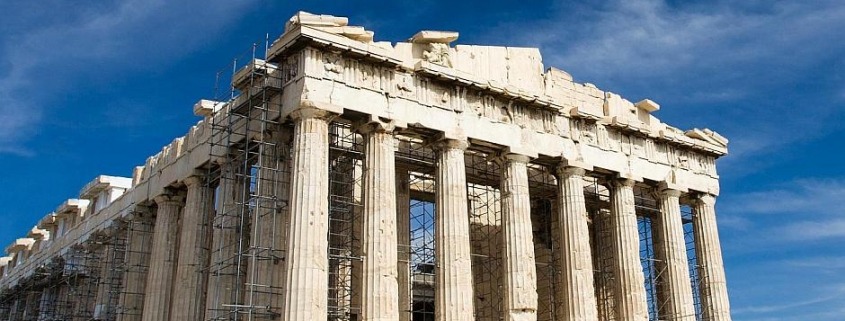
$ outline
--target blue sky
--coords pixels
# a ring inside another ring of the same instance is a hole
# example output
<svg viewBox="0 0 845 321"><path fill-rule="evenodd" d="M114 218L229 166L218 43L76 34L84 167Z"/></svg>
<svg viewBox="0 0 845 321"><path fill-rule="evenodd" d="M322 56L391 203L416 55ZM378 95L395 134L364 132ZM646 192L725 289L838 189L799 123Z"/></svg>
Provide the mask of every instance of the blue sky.
<svg viewBox="0 0 845 321"><path fill-rule="evenodd" d="M304 1L295 6L261 1L207 1L199 2L152 0L106 1L0 1L0 187L0 244L8 244L98 174L130 176L133 168L196 122L190 108L197 99L212 96L216 71L228 68L232 58L248 51L252 42L279 35L287 18L298 10L349 16L352 23L375 31L377 40L403 41L421 29L457 30L462 34L458 43L541 47L545 64L569 71L577 81L593 83L635 101L648 97L663 105L657 117L680 128L710 127L731 139L731 154L718 162L723 187L718 207L734 320L842 320L845 310L845 188L845 144L842 140L845 130L845 5L840 1L680 1L646 0L590 2L524 1L515 7L511 1L395 1L390 4L347 1L340 3Z"/></svg>

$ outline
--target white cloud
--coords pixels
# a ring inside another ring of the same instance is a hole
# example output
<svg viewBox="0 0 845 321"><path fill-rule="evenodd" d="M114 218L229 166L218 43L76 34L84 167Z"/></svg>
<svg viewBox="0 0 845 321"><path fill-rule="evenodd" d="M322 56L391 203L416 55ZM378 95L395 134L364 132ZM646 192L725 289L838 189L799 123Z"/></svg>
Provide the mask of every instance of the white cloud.
<svg viewBox="0 0 845 321"><path fill-rule="evenodd" d="M804 258L787 260L782 263L788 266L795 267L801 269L812 269L815 271L820 271L841 273L842 269L845 269L845 256L826 256L824 257L806 257Z"/></svg>
<svg viewBox="0 0 845 321"><path fill-rule="evenodd" d="M845 178L839 179L801 179L782 183L772 188L743 193L723 195L719 205L721 225L743 233L725 234L733 239L738 251L768 251L773 244L786 244L797 245L822 240L845 239L845 202Z"/></svg>
<svg viewBox="0 0 845 321"><path fill-rule="evenodd" d="M131 70L149 70L150 66L175 60L191 52L206 41L213 39L215 33L242 15L250 1L174 2L159 0L126 0L113 5L101 3L97 6L84 7L77 4L45 4L55 15L44 14L24 4L7 10L6 15L16 15L15 22L24 25L4 26L5 31L0 31L0 59L10 62L0 73L0 153L33 154L25 145L26 139L38 131L39 121L50 113L44 104L65 90L71 90L77 81L90 77L117 78L119 73Z"/></svg>
<svg viewBox="0 0 845 321"><path fill-rule="evenodd" d="M804 96L795 88L831 75L819 74L818 67L845 54L845 43L838 41L840 30L845 30L845 5L840 1L795 2L791 1L718 2L703 4L672 4L664 0L619 0L598 4L591 2L579 5L563 4L550 18L526 23L504 24L492 29L488 38L500 42L503 36L510 42L542 48L546 64L568 70L577 80L595 83L605 90L619 92L633 100L649 97L663 104L664 110L657 115L662 118L668 112L677 117L669 123L685 122L694 126L709 126L731 138L730 155L720 165L724 172L738 176L761 170L777 160L765 160L761 156L779 152L786 146L824 136L844 125L832 120L843 114L834 97L827 97L815 92ZM757 166L746 166L751 159Z"/></svg>
<svg viewBox="0 0 845 321"><path fill-rule="evenodd" d="M786 225L777 229L782 233L781 238L785 241L813 241L835 239L845 239L845 219L823 219L825 220L805 221L800 221Z"/></svg>
<svg viewBox="0 0 845 321"><path fill-rule="evenodd" d="M731 205L726 207L732 213L757 214L801 214L805 217L827 216L824 214L845 214L845 179L838 180L830 179L801 179L786 183L769 190L758 191L726 196Z"/></svg>

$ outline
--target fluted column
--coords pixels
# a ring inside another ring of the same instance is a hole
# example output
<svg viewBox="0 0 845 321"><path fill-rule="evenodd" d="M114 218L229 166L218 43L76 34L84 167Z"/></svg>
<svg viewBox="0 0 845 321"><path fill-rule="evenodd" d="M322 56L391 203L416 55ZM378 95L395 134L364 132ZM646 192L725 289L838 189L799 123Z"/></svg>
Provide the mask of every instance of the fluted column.
<svg viewBox="0 0 845 321"><path fill-rule="evenodd" d="M177 321L194 319L205 312L206 290L208 279L207 268L210 260L208 251L211 229L211 222L213 190L207 186L205 180L198 176L190 176L183 181L187 187L187 193L180 234L178 256L173 295L173 305L170 320Z"/></svg>
<svg viewBox="0 0 845 321"><path fill-rule="evenodd" d="M396 211L398 254L397 273L398 293L399 321L411 321L411 277L410 273L411 259L410 218L410 174L407 168L397 168L396 181Z"/></svg>
<svg viewBox="0 0 845 321"><path fill-rule="evenodd" d="M611 192L611 225L615 260L614 261L614 299L617 320L634 321L648 321L647 300L644 285L644 276L640 259L640 253L638 227L633 190L634 180L622 179L613 182L613 188Z"/></svg>
<svg viewBox="0 0 845 321"><path fill-rule="evenodd" d="M537 281L529 191L528 186L527 165L530 159L525 155L509 154L503 157L501 185L502 224L504 241L503 246L504 261L503 266L505 291L504 295L505 321L524 321L536 320L537 302Z"/></svg>
<svg viewBox="0 0 845 321"><path fill-rule="evenodd" d="M283 321L315 321L327 319L328 264L328 200L329 188L328 165L328 115L318 110L308 109L299 109L291 115L295 123L293 142L292 169L290 189L290 211L285 270L285 304Z"/></svg>
<svg viewBox="0 0 845 321"><path fill-rule="evenodd" d="M123 291L120 296L117 317L117 321L140 321L143 309L146 284L150 262L150 251L153 228L153 223L146 207L140 209L136 209L131 216L127 217L127 239L126 270L123 276ZM56 295L61 298L61 288Z"/></svg>
<svg viewBox="0 0 845 321"><path fill-rule="evenodd" d="M287 149L289 136L287 132L275 128L264 132L261 138L263 142L260 149L260 162L257 166L258 176L254 184L258 194L254 212L252 216L252 227L253 231L251 246L254 255L249 259L250 265L247 271L247 280L248 284L244 304L255 307L255 311L259 313L280 313L283 304L284 268L284 252L286 244L287 214L287 208L284 203L289 195L289 181L290 173L288 169Z"/></svg>
<svg viewBox="0 0 845 321"><path fill-rule="evenodd" d="M730 308L723 262L715 211L715 196L708 194L701 194L696 201L693 218L693 227L696 255L700 280L700 297L704 321L731 321Z"/></svg>
<svg viewBox="0 0 845 321"><path fill-rule="evenodd" d="M113 288L111 277L114 270L113 266L114 266L115 247L106 241L101 250L103 254L102 255L99 262L100 266L99 275L100 281L97 285L97 293L94 301L95 303L93 313L93 317L99 319L105 319L108 313L110 294ZM114 235L106 236L113 240Z"/></svg>
<svg viewBox="0 0 845 321"><path fill-rule="evenodd" d="M365 158L363 178L363 226L362 245L363 277L361 297L363 298L361 314L364 321L395 321L399 319L397 270L396 183L396 176L394 152L396 147L391 125L372 123L363 126L360 130L365 137Z"/></svg>
<svg viewBox="0 0 845 321"><path fill-rule="evenodd" d="M660 296L664 301L660 309L660 316L662 320L673 321L695 321L695 315L685 242L680 210L679 199L681 192L677 190L667 188L660 191L659 199L660 203L660 212L654 221L653 228L656 263L660 272Z"/></svg>
<svg viewBox="0 0 845 321"><path fill-rule="evenodd" d="M560 249L560 254L558 270L561 278L557 300L560 313L559 320L580 321L594 321L598 319L596 298L594 288L593 262L590 244L590 235L588 225L588 216L583 189L585 168L561 166L557 168L558 180L558 213Z"/></svg>
<svg viewBox="0 0 845 321"><path fill-rule="evenodd" d="M239 287L239 273L242 261L238 260L241 242L249 234L242 226L242 218L244 214L244 176L240 171L242 170L240 160L244 155L235 154L229 159L219 164L221 173L218 189L217 200L219 205L215 210L212 220L212 230L210 258L205 307L206 319L212 319L223 318L228 310L224 305L237 303L236 294L240 294Z"/></svg>
<svg viewBox="0 0 845 321"><path fill-rule="evenodd" d="M152 242L149 272L147 278L147 285L144 298L143 321L156 321L169 320L173 282L178 256L179 224L184 197L179 195L163 194L155 197L155 201L158 208L155 223Z"/></svg>
<svg viewBox="0 0 845 321"><path fill-rule="evenodd" d="M436 147L439 151L436 165L435 214L435 255L436 259L435 276L435 321L464 321L473 319L473 281L472 277L468 207L464 152L468 145L466 141L454 140L441 140Z"/></svg>

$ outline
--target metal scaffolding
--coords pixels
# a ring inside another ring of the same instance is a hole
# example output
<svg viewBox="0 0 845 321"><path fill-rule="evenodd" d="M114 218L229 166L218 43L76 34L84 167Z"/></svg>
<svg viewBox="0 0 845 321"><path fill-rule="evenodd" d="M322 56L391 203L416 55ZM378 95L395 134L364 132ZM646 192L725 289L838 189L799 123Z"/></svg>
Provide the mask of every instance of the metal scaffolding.
<svg viewBox="0 0 845 321"><path fill-rule="evenodd" d="M398 138L400 148L395 155L398 168L408 172L409 197L408 212L404 214L408 217L407 231L399 231L408 235L408 245L400 244L399 252L400 257L407 256L409 261L408 266L409 298L407 307L400 307L400 312L405 313L401 320L434 321L435 245L435 227L434 180L435 153L423 140L401 135ZM408 246L407 250L402 248Z"/></svg>
<svg viewBox="0 0 845 321"><path fill-rule="evenodd" d="M221 79L232 79L228 90L217 89L218 109L210 119L212 131L209 140L211 164L207 167L206 190L215 190L214 215L204 224L212 226L212 239L203 241L210 247L202 251L210 260L209 265L197 268L210 276L206 296L206 320L269 320L281 316L282 279L285 244L289 155L285 133L290 130L279 122L282 81L280 69L264 60L268 43L265 39L264 44L256 43L242 58L233 60L231 73L218 73L218 84ZM200 239L207 239L209 235L201 235Z"/></svg>
<svg viewBox="0 0 845 321"><path fill-rule="evenodd" d="M688 261L693 300L696 317L696 320L702 320L701 299L700 295L701 285L701 281L699 273L699 267L696 254L694 233L692 220L693 214L692 208L689 205L681 204L681 210L686 251Z"/></svg>
<svg viewBox="0 0 845 321"><path fill-rule="evenodd" d="M613 287L613 281L615 277L614 264L614 247L610 216L610 190L600 183L600 178L594 177L585 177L584 191L587 210L590 218L589 224L593 258L595 291L599 320L606 321L616 320L615 309L615 297Z"/></svg>
<svg viewBox="0 0 845 321"><path fill-rule="evenodd" d="M498 161L491 161L488 155L475 151L469 150L466 157L467 187L470 215L469 220L473 279L475 300L474 304L476 320L492 321L498 320L504 311L504 304L502 294L504 288L503 279L503 248L501 192L499 186L499 181L501 166Z"/></svg>
<svg viewBox="0 0 845 321"><path fill-rule="evenodd" d="M640 260L642 265L645 283L644 285L647 301L649 320L653 321L657 321L661 315L662 308L665 304L665 298L659 297L659 289L663 271L659 270L656 263L654 247L653 222L653 218L660 215L660 209L657 201L653 196L653 190L640 186L634 186L634 201L637 218L640 249Z"/></svg>
<svg viewBox="0 0 845 321"><path fill-rule="evenodd" d="M560 252L558 253L560 246L557 207L557 181L550 171L548 167L530 163L528 171L531 205L531 212L533 231L533 242L535 249L538 300L537 321L550 321L557 320L557 303L556 298L560 280L558 276L559 272L558 268Z"/></svg>
<svg viewBox="0 0 845 321"><path fill-rule="evenodd" d="M363 140L360 134L355 133L349 123L331 122L329 129L329 184L330 188L329 199L329 275L328 320L356 320L360 313L361 299L360 295L362 270L361 261L361 236L362 214Z"/></svg>
<svg viewBox="0 0 845 321"><path fill-rule="evenodd" d="M123 254L124 260L116 262L113 266L115 273L113 277L122 279L120 288L115 295L117 299L113 312L116 319L136 321L141 320L145 293L147 274L148 274L154 222L149 212L135 211L129 214L131 218L126 220L125 229L117 234L125 233L125 241L117 241L126 243ZM110 297L109 302L113 302Z"/></svg>

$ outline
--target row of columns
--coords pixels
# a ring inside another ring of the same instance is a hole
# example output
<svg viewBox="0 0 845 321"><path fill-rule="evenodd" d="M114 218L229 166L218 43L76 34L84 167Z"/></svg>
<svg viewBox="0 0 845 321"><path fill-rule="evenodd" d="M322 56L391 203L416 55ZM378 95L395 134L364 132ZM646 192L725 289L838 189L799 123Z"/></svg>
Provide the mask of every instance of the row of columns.
<svg viewBox="0 0 845 321"><path fill-rule="evenodd" d="M328 175L326 166L312 166L327 163L329 114L305 110L295 115L291 192L290 242L288 248L285 320L320 320L326 318L328 264L326 235L328 231ZM396 181L394 149L396 143L390 127L380 123L371 123L361 131L365 138L363 267L362 320L398 320L399 309L397 295L409 291L397 285L396 185L384 182ZM436 184L435 195L436 213L435 320L473 320L473 293L464 153L468 146L465 141L446 139L437 143ZM505 320L536 320L537 300L536 277L527 172L528 156L511 154L505 156L501 183L504 239ZM558 169L560 204L558 212L562 244L560 308L566 320L597 320L597 313L587 215L583 191L584 167L562 166ZM649 320L643 273L639 255L639 239L633 189L636 182L627 178L613 181L611 197L611 222L616 276L613 281L616 314L619 320ZM657 252L665 266L666 318L670 320L694 320L695 316L680 211L678 190L664 189L660 199L661 213L657 220ZM703 283L701 297L705 320L730 320L712 196L706 195L696 206L696 246Z"/></svg>
<svg viewBox="0 0 845 321"><path fill-rule="evenodd" d="M280 276L284 291L281 312L284 320L327 320L329 262L328 253L329 213L329 114L315 109L302 109L291 114L294 121L289 191L288 223L285 264ZM201 223L208 219L213 192L198 177L185 179L188 194L168 193L155 198L157 209L146 282L125 280L125 291L144 293L143 299L120 298L123 308L143 308L142 318L122 318L135 321L195 320L218 302L210 302L216 295L201 267L208 265L210 259L204 250L212 236L210 225ZM407 306L410 289L408 279L407 253L397 253L397 245L408 243L407 236L397 235L397 226L406 226L407 206L397 199L397 188L406 188L408 177L397 177L395 157L396 141L391 124L372 122L358 128L365 139L363 189L361 320L400 320L400 310ZM444 139L434 144L437 151L435 196L436 212L435 321L472 320L474 315L467 189L464 154L469 145L464 140ZM537 281L531 219L528 176L529 156L507 153L502 159L501 194L502 207L504 290L504 320L537 320ZM583 185L588 166L565 162L557 170L559 196L557 210L561 246L558 267L562 284L556 299L562 320L598 320L588 222ZM632 179L613 180L611 198L611 219L615 278L612 282L617 320L648 320L643 273L639 255L639 240ZM665 313L668 320L691 320L695 318L679 204L680 190L666 187L660 194L660 213L655 222L655 250L665 272L663 293L667 293ZM694 223L704 320L730 320L725 279L715 218L714 196L704 194L695 205ZM129 242L129 252L138 244ZM224 237L215 230L213 238Z"/></svg>

